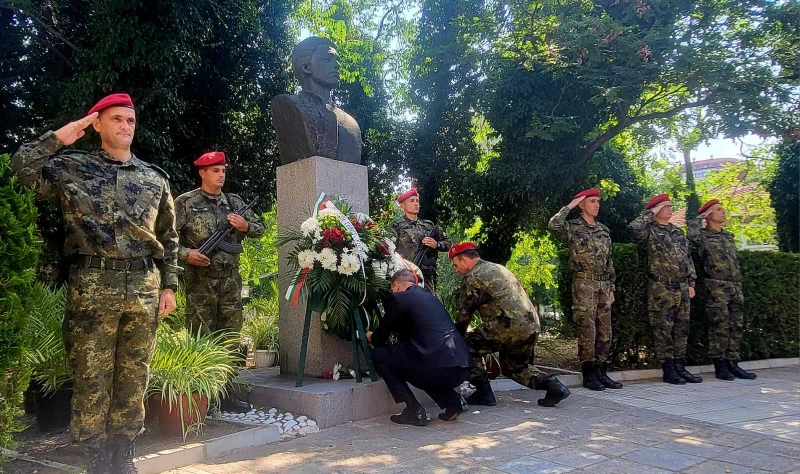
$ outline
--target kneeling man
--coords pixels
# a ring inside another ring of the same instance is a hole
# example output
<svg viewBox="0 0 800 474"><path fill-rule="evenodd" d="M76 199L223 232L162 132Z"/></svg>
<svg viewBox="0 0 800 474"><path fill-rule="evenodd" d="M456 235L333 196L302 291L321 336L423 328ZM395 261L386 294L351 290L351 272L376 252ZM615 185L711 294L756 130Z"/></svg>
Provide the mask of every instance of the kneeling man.
<svg viewBox="0 0 800 474"><path fill-rule="evenodd" d="M409 269L396 272L391 281L392 294L384 301L386 315L375 331L366 333L368 341L376 347L387 341L392 332L398 333L400 341L396 344L374 348L372 354L377 373L383 378L397 403L405 403L406 407L401 414L391 416L394 423L427 426L427 414L410 389L408 383L426 392L444 411L438 417L445 421L454 420L462 410L461 395L455 390L467 379L474 364L467 347L444 306L430 291L417 285L415 276Z"/></svg>

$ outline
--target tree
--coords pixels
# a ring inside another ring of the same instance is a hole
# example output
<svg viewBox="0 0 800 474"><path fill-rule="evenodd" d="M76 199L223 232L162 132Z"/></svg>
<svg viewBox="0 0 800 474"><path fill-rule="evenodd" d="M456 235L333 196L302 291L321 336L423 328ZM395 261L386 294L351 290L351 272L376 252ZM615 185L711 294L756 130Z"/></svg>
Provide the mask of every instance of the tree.
<svg viewBox="0 0 800 474"><path fill-rule="evenodd" d="M781 251L795 253L800 252L800 143L786 142L777 147L776 153L778 162L774 177L769 184L769 192L775 212L778 242Z"/></svg>

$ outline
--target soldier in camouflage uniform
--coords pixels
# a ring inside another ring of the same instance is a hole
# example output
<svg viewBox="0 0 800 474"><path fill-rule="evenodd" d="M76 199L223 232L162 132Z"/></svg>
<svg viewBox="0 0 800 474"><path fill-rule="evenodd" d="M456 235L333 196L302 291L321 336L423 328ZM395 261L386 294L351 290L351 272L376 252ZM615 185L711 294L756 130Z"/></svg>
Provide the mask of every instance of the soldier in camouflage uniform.
<svg viewBox="0 0 800 474"><path fill-rule="evenodd" d="M446 252L451 248L451 243L441 229L436 224L429 220L421 220L417 218L420 208L419 196L417 189L413 188L400 196L396 199L405 213L391 222L388 229L396 246L397 252L405 258L418 266L422 272L425 287L431 292L435 291L437 277L436 268L438 256L438 252ZM417 255L421 256L415 261ZM424 248L423 252L418 252Z"/></svg>
<svg viewBox="0 0 800 474"><path fill-rule="evenodd" d="M136 123L136 115L128 94L115 94L100 101L85 118L43 135L39 140L23 145L12 158L11 166L24 184L34 189L41 198L60 201L66 232L64 255L70 259L66 314L63 334L73 378L71 433L74 440L86 448L89 473L136 473L133 461L133 441L144 425L144 398L148 377L148 367L154 350L158 314L167 315L175 308L178 238L174 223L175 214L167 176L163 171L133 155L130 150ZM100 134L102 149L90 153L74 150L59 151L83 136L90 125Z"/></svg>
<svg viewBox="0 0 800 474"><path fill-rule="evenodd" d="M647 254L649 269L648 306L651 326L653 331L656 355L662 363L663 382L679 385L702 382L702 378L687 371L685 367L690 313L690 298L694 298L696 274L688 247L688 243L683 231L668 222L672 215L672 206L668 195L662 194L654 197L648 202L642 215L630 223L629 227L635 238Z"/></svg>
<svg viewBox="0 0 800 474"><path fill-rule="evenodd" d="M537 310L516 278L506 267L481 259L474 244L470 242L463 242L451 247L449 254L456 271L463 276L458 297L458 310L455 320L456 327L464 337L476 363L469 380L477 390L466 400L468 404L494 406L496 402L486 370L480 367L480 359L490 353L499 352L501 369L504 374L522 385L539 390L546 390L546 397L537 401L540 406L552 407L570 395L570 391L554 376L545 374L534 366L536 344L540 330L540 324ZM483 323L468 333L467 330L476 311L480 313Z"/></svg>
<svg viewBox="0 0 800 474"><path fill-rule="evenodd" d="M561 209L549 222L548 229L569 247L571 258L573 310L573 317L579 328L578 355L581 362L583 375L583 386L591 390L600 391L606 388L621 389L623 385L607 376L607 358L612 340L611 305L614 300L614 289L615 275L611 252L612 252L610 233L608 228L595 220L600 209L600 192L596 189L589 189L577 194L569 204ZM582 213L579 218L567 221L567 216L574 207L580 207Z"/></svg>
<svg viewBox="0 0 800 474"><path fill-rule="evenodd" d="M185 262L186 322L189 331L208 333L221 330L240 331L243 323L242 310L242 280L239 271L239 255L242 251L241 242L245 237L258 238L264 233L264 228L252 210L248 209L242 216L236 211L245 207L245 202L236 194L222 193L227 167L224 152L208 152L193 162L199 168L201 187L180 196L175 200L176 212L176 226L180 236L179 261ZM236 229L210 255L205 255L197 250L225 221ZM222 410L244 413L251 409L249 404L237 398L234 390L230 385L222 402Z"/></svg>
<svg viewBox="0 0 800 474"><path fill-rule="evenodd" d="M755 379L756 375L746 371L737 365L740 358L739 349L743 330L744 316L743 307L744 303L742 279L733 235L721 229L726 217L724 209L717 199L711 199L698 210L698 217L688 222L688 238L696 248L704 266L704 285L706 293L706 313L709 324L709 354L713 359L716 377L723 380L746 379Z"/></svg>

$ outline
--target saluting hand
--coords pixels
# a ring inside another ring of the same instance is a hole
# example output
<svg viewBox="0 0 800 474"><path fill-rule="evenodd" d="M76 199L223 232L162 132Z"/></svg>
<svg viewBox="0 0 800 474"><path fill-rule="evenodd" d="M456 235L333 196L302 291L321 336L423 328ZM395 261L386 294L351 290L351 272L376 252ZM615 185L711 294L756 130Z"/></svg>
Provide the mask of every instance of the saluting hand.
<svg viewBox="0 0 800 474"><path fill-rule="evenodd" d="M365 335L366 337L367 342L371 344L372 343L371 339L373 332L371 331L367 331Z"/></svg>
<svg viewBox="0 0 800 474"><path fill-rule="evenodd" d="M85 135L85 129L92 124L99 114L97 111L83 118L67 124L59 129L55 132L56 137L65 145L70 145L74 143L79 139Z"/></svg>
<svg viewBox="0 0 800 474"><path fill-rule="evenodd" d="M242 232L247 232L249 229L249 224L244 218L237 214L228 214L228 221L237 231Z"/></svg>
<svg viewBox="0 0 800 474"><path fill-rule="evenodd" d="M571 201L567 206L568 207L571 209L573 209L581 202L587 197L585 196L581 196Z"/></svg>
<svg viewBox="0 0 800 474"><path fill-rule="evenodd" d="M651 210L654 216L658 214L667 204L666 202L662 202L653 207Z"/></svg>
<svg viewBox="0 0 800 474"><path fill-rule="evenodd" d="M426 237L422 239L422 244L431 248L436 248L438 244L438 242L434 239L430 237Z"/></svg>
<svg viewBox="0 0 800 474"><path fill-rule="evenodd" d="M695 297L696 291L695 293L695 288L689 286L688 291L690 299Z"/></svg>

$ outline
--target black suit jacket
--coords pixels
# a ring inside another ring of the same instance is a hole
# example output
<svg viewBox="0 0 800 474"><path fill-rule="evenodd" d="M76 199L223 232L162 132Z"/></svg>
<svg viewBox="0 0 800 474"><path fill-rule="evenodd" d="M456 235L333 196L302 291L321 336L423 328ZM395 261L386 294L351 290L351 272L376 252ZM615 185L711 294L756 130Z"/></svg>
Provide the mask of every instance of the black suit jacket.
<svg viewBox="0 0 800 474"><path fill-rule="evenodd" d="M412 286L403 292L389 294L384 298L385 316L371 338L373 345L377 346L385 343L392 332L397 333L400 340L392 352L396 357L403 358L408 364L424 368L473 367L474 363L465 342L455 327L445 307L430 291L418 286Z"/></svg>

